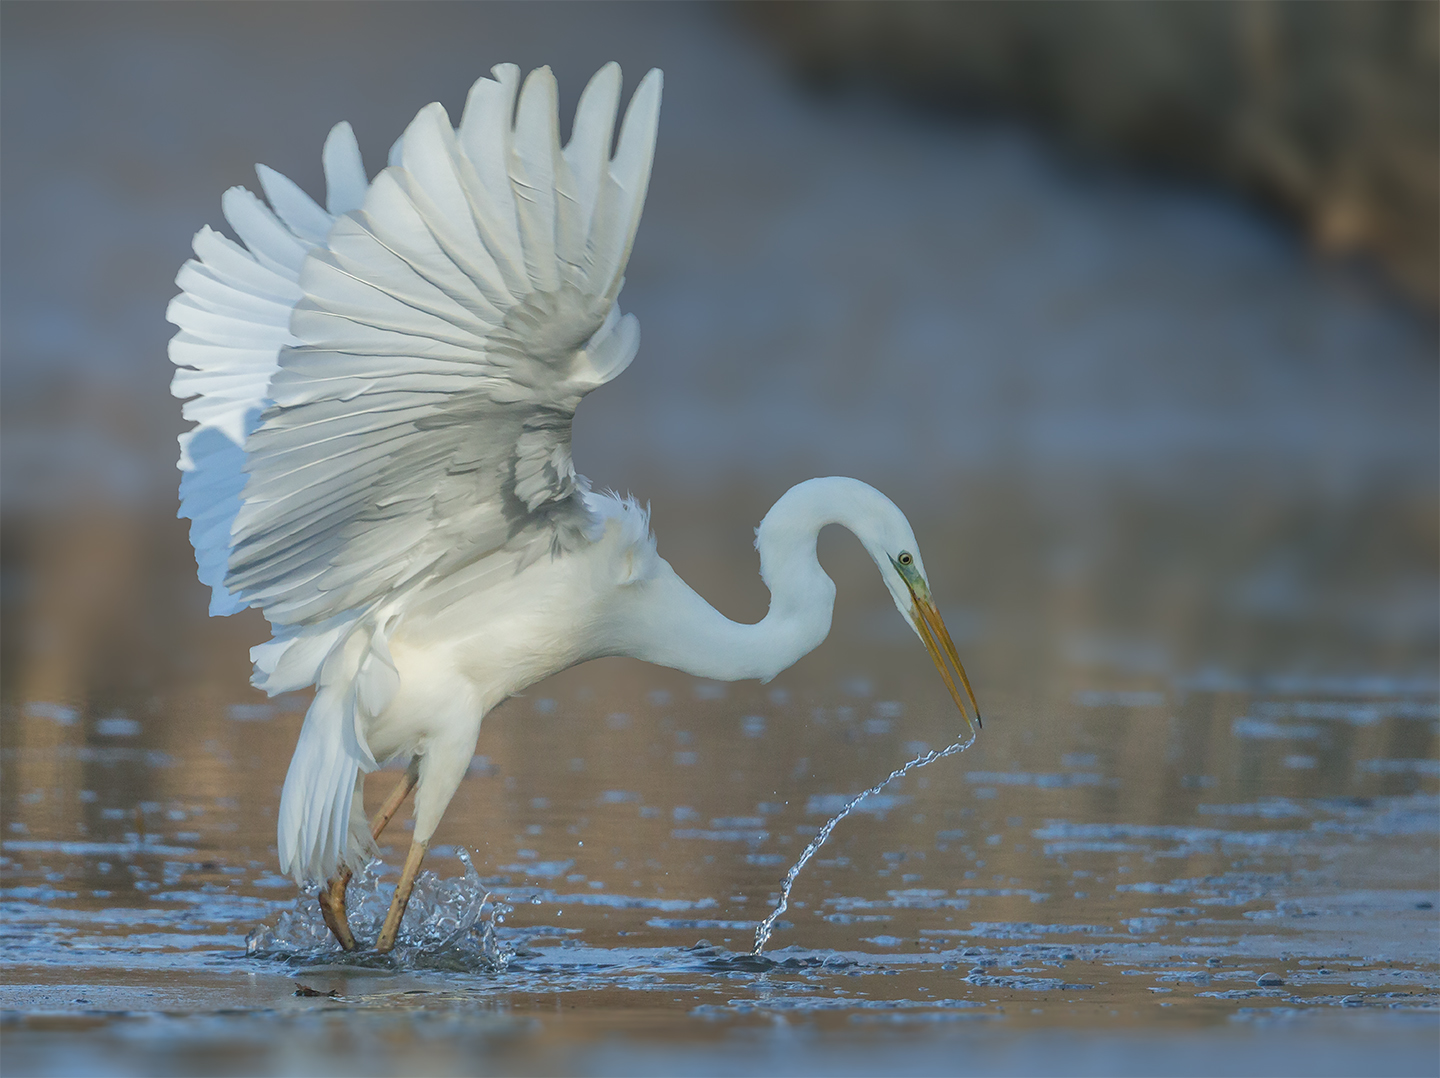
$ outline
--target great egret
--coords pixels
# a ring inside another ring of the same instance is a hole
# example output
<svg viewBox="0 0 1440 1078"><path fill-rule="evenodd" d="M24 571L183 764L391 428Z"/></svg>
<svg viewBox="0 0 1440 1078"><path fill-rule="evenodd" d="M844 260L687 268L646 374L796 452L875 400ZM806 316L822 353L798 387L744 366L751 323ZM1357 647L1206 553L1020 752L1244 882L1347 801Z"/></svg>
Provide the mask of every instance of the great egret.
<svg viewBox="0 0 1440 1078"><path fill-rule="evenodd" d="M947 660L974 707L973 693L931 595L918 545L907 519L881 492L850 478L811 479L787 491L762 520L755 539L771 607L757 625L731 623L690 589L658 554L645 511L633 499L595 492L571 466L571 419L582 396L622 372L638 350L638 322L616 304L649 182L662 79L653 69L634 93L611 156L622 74L613 62L594 75L580 99L569 144L560 146L556 84L550 70L499 66L472 86L458 129L438 102L422 109L390 151L388 167L368 180L351 126L340 122L324 142L325 209L274 170L256 167L269 206L239 186L224 193L221 208L243 245L202 227L166 315L180 329L170 343L175 392L195 426L180 437L181 501L213 616L260 606L274 636L252 650L254 684L271 694L316 687L283 788L277 828L280 864L303 885L318 885L326 922L346 950L356 946L345 915L345 888L353 869L373 857L379 832L414 790L414 838L375 950L391 950L424 852L474 753L483 717L500 702L551 674L597 656L630 656L713 679L771 678L821 643L830 629L835 588L815 557L818 531L832 522L852 530L875 561L901 613L924 643L963 713L966 707ZM363 814L362 777L391 758L408 758L408 769L371 824Z"/></svg>

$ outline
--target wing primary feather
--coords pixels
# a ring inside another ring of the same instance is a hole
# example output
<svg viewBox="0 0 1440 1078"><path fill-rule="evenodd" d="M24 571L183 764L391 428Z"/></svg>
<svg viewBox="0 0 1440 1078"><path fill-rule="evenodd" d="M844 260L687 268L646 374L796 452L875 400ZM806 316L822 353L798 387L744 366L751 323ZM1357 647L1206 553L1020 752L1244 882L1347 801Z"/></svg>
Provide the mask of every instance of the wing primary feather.
<svg viewBox="0 0 1440 1078"><path fill-rule="evenodd" d="M487 309L498 311L472 277L459 268L437 239L409 190L409 176L402 166L383 171L371 185L359 224L377 241L408 266L412 272L462 305L470 303L479 315Z"/></svg>
<svg viewBox="0 0 1440 1078"><path fill-rule="evenodd" d="M458 132L458 141L480 184L470 194L477 207L476 219L487 226L493 237L493 245L487 238L487 245L505 275L507 286L515 295L525 295L530 285L525 273L514 195L509 176L511 147L513 141L515 104L519 87L519 68L505 63L493 69L494 79L481 78L471 87Z"/></svg>
<svg viewBox="0 0 1440 1078"><path fill-rule="evenodd" d="M368 181L358 143L350 123L343 121L334 126L328 134L322 152L322 159L327 191L326 199L328 212L335 217L359 209L363 204Z"/></svg>
<svg viewBox="0 0 1440 1078"><path fill-rule="evenodd" d="M278 217L296 236L313 245L322 245L333 223L333 217L323 209L289 178L263 164L256 164L256 172L266 196Z"/></svg>
<svg viewBox="0 0 1440 1078"><path fill-rule="evenodd" d="M558 91L553 74L547 66L533 70L524 82L517 109L510 172L526 269L534 290L553 292L559 287L555 247L556 201L555 197L556 161L560 153L558 129Z"/></svg>
<svg viewBox="0 0 1440 1078"><path fill-rule="evenodd" d="M515 298L506 293L492 300L472 279L467 287L455 288L452 282L437 279L434 271L423 270L369 227L362 211L339 220L331 235L329 251L312 254L311 262L325 262L349 275L412 305L437 312L448 305L457 305L470 321L479 320L491 325L504 319L501 311L514 304ZM398 185L392 173L377 180L377 184Z"/></svg>
<svg viewBox="0 0 1440 1078"><path fill-rule="evenodd" d="M285 344L297 343L285 327L209 310L187 294L183 293L171 301L165 313L168 321L202 338L246 346L271 346L277 348Z"/></svg>
<svg viewBox="0 0 1440 1078"><path fill-rule="evenodd" d="M306 246L281 222L279 218L252 193L238 185L227 190L222 197L222 210L227 220L259 262L292 278L298 273L306 252Z"/></svg>
<svg viewBox="0 0 1440 1078"><path fill-rule="evenodd" d="M228 283L202 262L192 259L183 264L175 283L193 298L207 304L215 311L246 317L272 325L287 326L292 303L257 294Z"/></svg>
<svg viewBox="0 0 1440 1078"><path fill-rule="evenodd" d="M192 249L201 262L227 284L255 295L291 304L303 295L292 275L278 272L259 263L250 252L224 235L205 225L195 236L192 242Z"/></svg>
<svg viewBox="0 0 1440 1078"><path fill-rule="evenodd" d="M615 124L622 87L622 73L619 65L612 61L603 66L589 81L577 106L570 139L563 152L576 182L577 202L581 210L580 227L583 235L588 234L600 188L601 177L610 159Z"/></svg>
<svg viewBox="0 0 1440 1078"><path fill-rule="evenodd" d="M453 161L444 140L454 137L448 115L438 101L421 110L407 128L401 163L406 172L428 196L446 224L464 229L471 229L470 209L453 166Z"/></svg>
<svg viewBox="0 0 1440 1078"><path fill-rule="evenodd" d="M607 178L597 202L597 219L590 236L591 252L599 277L590 283L611 303L618 293L635 235L648 186L655 144L663 79L659 69L652 69L641 82L632 98L624 119L615 156L606 172Z"/></svg>
<svg viewBox="0 0 1440 1078"><path fill-rule="evenodd" d="M496 258L488 248L477 228L477 221L459 164L462 159L455 136L443 109L437 103L423 110L407 130L404 158L404 185L416 210L429 228L435 241L478 287L492 306L499 307L514 301Z"/></svg>

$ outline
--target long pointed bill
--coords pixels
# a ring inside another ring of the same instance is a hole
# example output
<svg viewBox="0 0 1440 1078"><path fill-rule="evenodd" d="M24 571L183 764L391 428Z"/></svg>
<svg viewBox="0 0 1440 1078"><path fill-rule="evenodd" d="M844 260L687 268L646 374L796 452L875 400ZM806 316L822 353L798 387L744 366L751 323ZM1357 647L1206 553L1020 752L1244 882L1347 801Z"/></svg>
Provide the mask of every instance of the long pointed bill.
<svg viewBox="0 0 1440 1078"><path fill-rule="evenodd" d="M953 676L957 674L974 714L972 731L984 726L973 691L953 642L938 611L929 597L916 594L916 589L911 588L915 625L921 638L947 687L967 722L971 722L970 713Z"/></svg>

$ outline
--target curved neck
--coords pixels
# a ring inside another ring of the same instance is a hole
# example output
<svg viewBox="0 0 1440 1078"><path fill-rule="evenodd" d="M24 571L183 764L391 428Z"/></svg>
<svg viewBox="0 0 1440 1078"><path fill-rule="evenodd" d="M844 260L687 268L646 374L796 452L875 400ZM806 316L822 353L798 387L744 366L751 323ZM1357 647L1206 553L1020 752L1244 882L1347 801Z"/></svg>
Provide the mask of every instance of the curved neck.
<svg viewBox="0 0 1440 1078"><path fill-rule="evenodd" d="M760 556L762 577L772 596L766 617L752 626L729 620L686 585L662 558L653 577L625 587L620 647L611 651L717 680L770 679L822 643L830 630L836 586L822 568L815 553L819 531L832 522L856 530L850 507L879 492L853 479L827 478L810 480L792 488L776 502L757 530L756 546Z"/></svg>

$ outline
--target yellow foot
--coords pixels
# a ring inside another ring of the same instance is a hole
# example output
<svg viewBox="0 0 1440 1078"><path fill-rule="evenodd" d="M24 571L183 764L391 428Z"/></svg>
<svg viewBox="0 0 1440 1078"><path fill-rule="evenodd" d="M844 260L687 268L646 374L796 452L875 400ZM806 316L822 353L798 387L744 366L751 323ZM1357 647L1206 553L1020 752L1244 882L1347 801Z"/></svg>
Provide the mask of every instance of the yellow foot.
<svg viewBox="0 0 1440 1078"><path fill-rule="evenodd" d="M323 919L327 926L345 951L354 951L358 945L348 924L346 908L346 891L351 875L349 868L343 868L320 892L318 897Z"/></svg>

